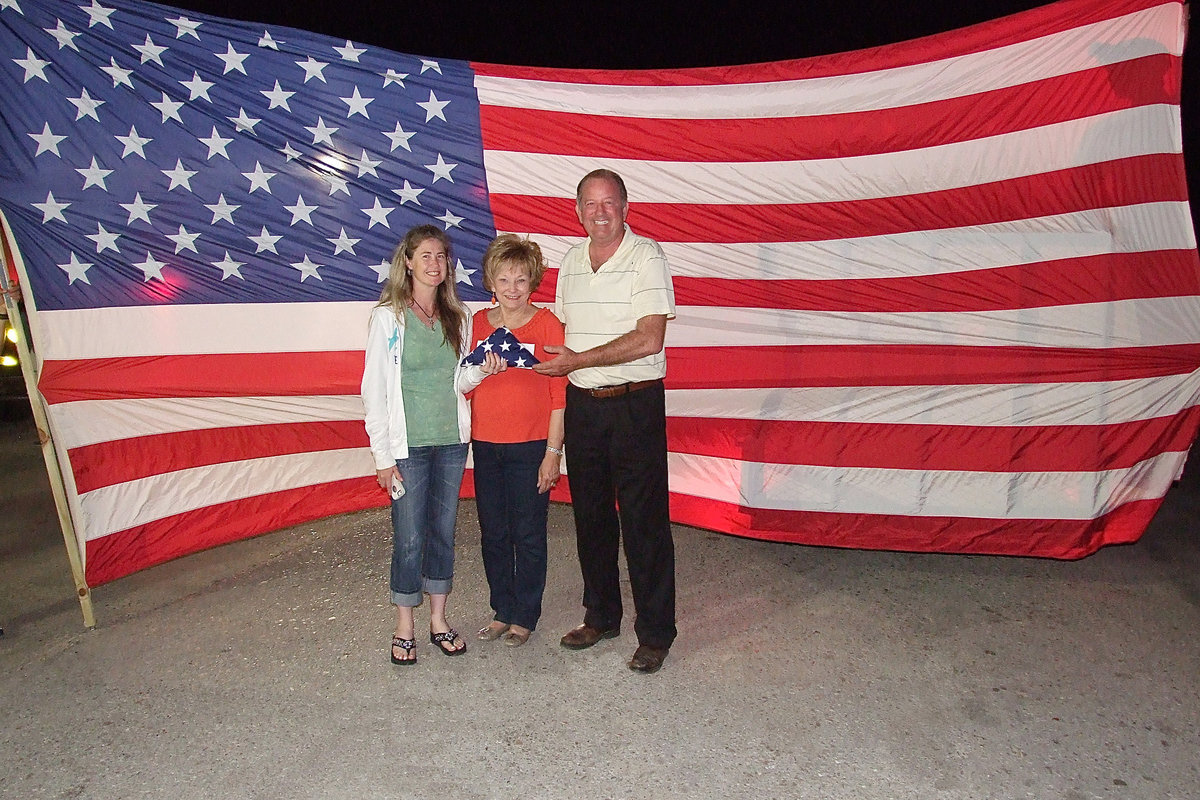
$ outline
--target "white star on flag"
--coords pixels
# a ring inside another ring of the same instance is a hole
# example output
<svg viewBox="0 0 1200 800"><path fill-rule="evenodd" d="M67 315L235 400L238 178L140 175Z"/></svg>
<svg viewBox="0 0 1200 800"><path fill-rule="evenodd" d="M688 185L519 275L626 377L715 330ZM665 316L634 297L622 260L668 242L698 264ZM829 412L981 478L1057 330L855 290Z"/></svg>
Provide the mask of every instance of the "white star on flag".
<svg viewBox="0 0 1200 800"><path fill-rule="evenodd" d="M440 179L445 179L453 183L453 179L450 174L452 170L458 166L458 164L445 162L441 153L438 153L436 164L429 164L425 165L434 175L432 183L436 183Z"/></svg>
<svg viewBox="0 0 1200 800"><path fill-rule="evenodd" d="M404 80L409 77L408 73L399 73L390 68L385 72L380 74L384 79L383 89L394 83L398 84L401 88L405 88Z"/></svg>
<svg viewBox="0 0 1200 800"><path fill-rule="evenodd" d="M262 120L258 118L250 117L244 108L239 107L239 112L237 116L228 118L237 128L240 131L255 134L254 127Z"/></svg>
<svg viewBox="0 0 1200 800"><path fill-rule="evenodd" d="M417 205L421 205L418 197L425 189L412 187L407 179L403 181L403 188L391 190L400 197L401 206L408 202L412 202Z"/></svg>
<svg viewBox="0 0 1200 800"><path fill-rule="evenodd" d="M294 62L305 71L304 83L308 83L310 79L315 78L326 84L327 82L322 71L329 65L325 62L318 61L309 55L306 60L302 62L300 61Z"/></svg>
<svg viewBox="0 0 1200 800"><path fill-rule="evenodd" d="M416 104L426 110L426 115L425 122L428 122L435 118L446 120L444 112L445 107L449 105L451 101L439 101L434 92L430 90L428 101L419 102Z"/></svg>
<svg viewBox="0 0 1200 800"><path fill-rule="evenodd" d="M144 282L148 282L153 279L164 280L162 270L167 264L156 259L148 250L144 259L140 262L135 262L132 264L142 270L144 277Z"/></svg>
<svg viewBox="0 0 1200 800"><path fill-rule="evenodd" d="M62 212L72 204L70 202L64 203L58 202L54 197L52 192L48 192L46 200L40 203L32 203L33 206L43 212L43 224L55 219L59 220L65 224L67 221Z"/></svg>
<svg viewBox="0 0 1200 800"><path fill-rule="evenodd" d="M67 48L77 51L79 49L73 40L80 34L66 28L60 19L55 29L45 29L51 36L57 40L60 49Z"/></svg>
<svg viewBox="0 0 1200 800"><path fill-rule="evenodd" d="M348 107L347 117L352 117L356 114L360 114L369 119L369 115L367 111L367 106L375 99L370 97L366 98L362 97L357 86L355 86L351 97L342 97L340 98Z"/></svg>
<svg viewBox="0 0 1200 800"><path fill-rule="evenodd" d="M77 279L90 285L90 281L87 276L87 271L95 264L87 262L81 262L73 250L70 254L70 258L67 264L59 264L58 266L66 272L69 277L69 284L73 284Z"/></svg>
<svg viewBox="0 0 1200 800"><path fill-rule="evenodd" d="M160 57L162 53L169 49L165 46L156 46L148 33L142 45L133 45L134 49L141 53L141 64L145 64L152 61L160 67L164 67L163 63Z"/></svg>
<svg viewBox="0 0 1200 800"><path fill-rule="evenodd" d="M317 270L322 266L311 261L308 255L306 254L301 262L293 263L289 265L301 272L300 281L302 282L309 277L313 277L319 280L323 280Z"/></svg>
<svg viewBox="0 0 1200 800"><path fill-rule="evenodd" d="M381 204L378 197L374 197L374 207L360 210L370 218L368 229L373 228L376 224L380 224L386 227L390 227L388 220L388 215L396 208L390 206L386 207Z"/></svg>
<svg viewBox="0 0 1200 800"><path fill-rule="evenodd" d="M355 47L351 41L347 40L344 46L333 48L343 60L355 63L359 63L359 56L367 52L366 49Z"/></svg>
<svg viewBox="0 0 1200 800"><path fill-rule="evenodd" d="M85 178L82 188L97 187L107 192L105 182L106 178L114 171L110 169L104 169L99 166L95 157L93 157L90 166L86 168L77 168L76 171Z"/></svg>
<svg viewBox="0 0 1200 800"><path fill-rule="evenodd" d="M199 37L197 30L202 23L198 21L194 21L182 16L167 21L176 27L177 31L175 39L179 39L189 35L199 41Z"/></svg>
<svg viewBox="0 0 1200 800"><path fill-rule="evenodd" d="M49 80L45 74L45 69L51 62L37 58L32 49L27 47L27 54L25 59L13 59L13 61L24 69L25 73L23 82L28 83L31 79L35 77L49 83Z"/></svg>
<svg viewBox="0 0 1200 800"><path fill-rule="evenodd" d="M283 238L281 235L274 235L270 234L267 228L263 226L259 235L246 237L256 245L256 253L267 251L277 254L276 243Z"/></svg>
<svg viewBox="0 0 1200 800"><path fill-rule="evenodd" d="M355 255L354 246L359 243L361 239L348 237L344 227L342 227L338 237L328 239L331 243L335 245L335 256L348 251L351 255Z"/></svg>
<svg viewBox="0 0 1200 800"><path fill-rule="evenodd" d="M58 150L58 144L67 138L65 135L56 135L52 133L48 121L44 126L41 134L31 133L27 135L39 144L34 156L40 155L45 152L51 152L55 155L61 157L61 155Z"/></svg>
<svg viewBox="0 0 1200 800"><path fill-rule="evenodd" d="M123 144L124 148L121 157L124 158L132 154L136 154L142 158L147 159L144 150L144 146L153 140L148 137L143 137L138 134L135 126L131 125L129 134L125 136L118 135L115 138Z"/></svg>
<svg viewBox="0 0 1200 800"><path fill-rule="evenodd" d="M176 165L173 169L167 170L161 170L164 175L170 179L168 191L181 187L191 192L190 179L199 172L195 170L188 170L183 167L181 159L177 159Z"/></svg>
<svg viewBox="0 0 1200 800"><path fill-rule="evenodd" d="M236 223L233 217L233 212L242 207L240 204L230 204L225 198L222 192L218 197L218 202L214 204L205 204L205 208L212 212L212 217L211 224L216 224L220 219L236 225Z"/></svg>
<svg viewBox="0 0 1200 800"><path fill-rule="evenodd" d="M141 220L150 225L149 212L158 206L158 204L145 203L142 198L140 192L137 192L132 203L125 203L119 204L128 212L128 216L126 224L132 225L135 220Z"/></svg>
<svg viewBox="0 0 1200 800"><path fill-rule="evenodd" d="M231 258L228 250L225 250L223 260L216 262L212 262L212 265L222 270L222 282L230 277L236 277L240 279L244 279L240 272L240 267L244 266L246 262L239 262Z"/></svg>
<svg viewBox="0 0 1200 800"><path fill-rule="evenodd" d="M304 200L303 196L299 195L295 204L284 208L293 214L290 225L295 225L302 220L310 225L314 224L311 217L312 212L318 208L318 205L307 205Z"/></svg>
<svg viewBox="0 0 1200 800"><path fill-rule="evenodd" d="M229 160L229 156L226 149L233 140L232 138L220 136L215 126L213 126L210 136L206 138L200 138L197 140L206 145L208 149L207 159L211 159L215 155L219 155Z"/></svg>
<svg viewBox="0 0 1200 800"><path fill-rule="evenodd" d="M376 168L382 164L382 159L375 160L370 158L367 151L364 150L359 160L352 164L357 168L358 172L357 177L361 178L365 175L378 176Z"/></svg>
<svg viewBox="0 0 1200 800"><path fill-rule="evenodd" d="M179 114L180 109L184 107L185 103L181 101L176 101L171 98L163 91L161 100L149 104L159 110L162 117L161 122L165 123L169 119L173 119L182 125L183 121Z"/></svg>
<svg viewBox="0 0 1200 800"><path fill-rule="evenodd" d="M287 91L283 90L278 80L276 80L273 89L260 91L270 102L268 109L282 108L291 113L291 109L288 103L288 99L294 95L295 91Z"/></svg>
<svg viewBox="0 0 1200 800"><path fill-rule="evenodd" d="M241 53L235 50L232 43L227 43L227 48L225 53L216 55L224 64L223 74L227 74L232 71L237 71L245 75L247 74L243 65L244 60L249 56L249 53Z"/></svg>
<svg viewBox="0 0 1200 800"><path fill-rule="evenodd" d="M207 90L216 84L214 82L206 81L201 78L198 73L194 73L192 79L188 81L180 81L181 85L188 89L190 94L189 100L194 101L200 98L212 103Z"/></svg>
<svg viewBox="0 0 1200 800"><path fill-rule="evenodd" d="M313 146L332 142L332 135L337 132L340 128L327 126L322 117L318 116L316 126L304 126L313 134Z"/></svg>
<svg viewBox="0 0 1200 800"><path fill-rule="evenodd" d="M107 249L111 249L115 252L119 252L116 243L121 234L112 232L106 230L101 223L97 223L97 233L86 236L96 243L96 249L97 255Z"/></svg>
<svg viewBox="0 0 1200 800"><path fill-rule="evenodd" d="M343 193L350 197L348 181L340 176L329 174L324 177L330 183L330 189L329 196L339 193Z"/></svg>
<svg viewBox="0 0 1200 800"><path fill-rule="evenodd" d="M99 123L99 118L96 114L96 110L107 101L92 98L86 88L82 88L80 97L76 98L66 98L77 108L76 122L88 116Z"/></svg>
<svg viewBox="0 0 1200 800"><path fill-rule="evenodd" d="M255 161L255 169L251 172L243 172L242 175L250 182L249 193L252 194L257 190L262 189L270 195L271 191L269 184L270 180L276 177L277 173L267 171L263 169L260 162Z"/></svg>
<svg viewBox="0 0 1200 800"><path fill-rule="evenodd" d="M195 245L195 241L201 234L198 232L194 233L187 231L183 225L179 225L178 233L174 234L169 234L165 237L175 243L175 253L178 254L184 250L190 250L193 252L198 252Z"/></svg>
<svg viewBox="0 0 1200 800"><path fill-rule="evenodd" d="M402 147L407 151L411 152L411 148L409 144L409 140L416 132L405 132L398 121L393 132L384 132L383 135L388 138L391 143L390 151L394 151L398 147Z"/></svg>
<svg viewBox="0 0 1200 800"><path fill-rule="evenodd" d="M111 8L107 8L98 3L97 0L92 0L91 6L83 8L84 12L88 14L89 18L88 28L91 28L98 24L103 25L111 30L114 29L109 18L115 9Z"/></svg>
<svg viewBox="0 0 1200 800"><path fill-rule="evenodd" d="M123 84L132 90L133 85L130 79L133 70L120 67L117 63L115 57L110 57L110 65L100 68L112 78L114 89Z"/></svg>

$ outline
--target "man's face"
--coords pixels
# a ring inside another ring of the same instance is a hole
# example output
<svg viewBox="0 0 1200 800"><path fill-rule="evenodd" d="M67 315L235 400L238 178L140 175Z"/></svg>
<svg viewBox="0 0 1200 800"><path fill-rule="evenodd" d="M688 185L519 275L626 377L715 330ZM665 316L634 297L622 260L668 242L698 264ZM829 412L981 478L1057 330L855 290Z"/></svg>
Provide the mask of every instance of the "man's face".
<svg viewBox="0 0 1200 800"><path fill-rule="evenodd" d="M619 188L611 179L601 177L589 180L583 185L577 213L583 228L595 245L606 246L619 242L624 232L624 224L628 211L627 205L621 201Z"/></svg>

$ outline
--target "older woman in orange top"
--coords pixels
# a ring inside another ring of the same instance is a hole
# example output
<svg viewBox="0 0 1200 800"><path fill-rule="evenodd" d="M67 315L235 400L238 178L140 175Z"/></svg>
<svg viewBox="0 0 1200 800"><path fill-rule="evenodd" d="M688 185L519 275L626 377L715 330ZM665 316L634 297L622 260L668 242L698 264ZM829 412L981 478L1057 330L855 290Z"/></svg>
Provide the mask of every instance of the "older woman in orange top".
<svg viewBox="0 0 1200 800"><path fill-rule="evenodd" d="M509 646L524 645L539 620L547 566L547 521L549 492L559 479L564 436L565 378L551 378L523 368L507 367L493 354L487 355L489 368L499 370L485 377L471 394L474 478L485 572L488 579L493 620L477 633L481 640L501 639ZM530 304L530 297L544 274L545 264L538 244L508 233L494 239L483 259L484 286L493 291L496 305L473 315L471 341L476 344L504 326L523 344L533 345L535 358L546 359L545 345L562 345L565 327L551 311Z"/></svg>

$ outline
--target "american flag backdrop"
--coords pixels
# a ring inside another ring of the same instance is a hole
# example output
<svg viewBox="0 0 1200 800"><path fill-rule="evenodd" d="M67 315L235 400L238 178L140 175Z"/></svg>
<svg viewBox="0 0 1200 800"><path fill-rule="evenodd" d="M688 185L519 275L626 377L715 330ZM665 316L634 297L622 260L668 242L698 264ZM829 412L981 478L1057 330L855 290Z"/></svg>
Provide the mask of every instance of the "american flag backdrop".
<svg viewBox="0 0 1200 800"><path fill-rule="evenodd" d="M143 2L0 0L0 204L22 276L45 397L92 586L187 552L330 514L384 504L367 450L358 391L368 314L396 241L413 223L444 224L455 245L455 276L464 299L482 301L479 258L497 230L533 235L554 265L580 235L572 198L577 179L599 165L620 171L631 189L631 227L661 242L674 271L678 318L667 327L667 399L673 520L755 538L836 546L1075 557L1140 536L1183 463L1200 421L1200 272L1184 182L1179 112L1184 6L1160 0L1070 0L948 34L857 53L752 66L625 72L516 68L413 56L294 30L224 20ZM553 269L534 299L553 298Z"/></svg>

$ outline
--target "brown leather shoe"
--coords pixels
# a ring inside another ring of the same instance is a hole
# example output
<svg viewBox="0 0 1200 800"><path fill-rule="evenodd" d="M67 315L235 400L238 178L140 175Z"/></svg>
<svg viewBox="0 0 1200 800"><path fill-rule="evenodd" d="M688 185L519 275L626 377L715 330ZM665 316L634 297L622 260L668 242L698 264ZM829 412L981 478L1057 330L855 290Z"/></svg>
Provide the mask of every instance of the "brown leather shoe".
<svg viewBox="0 0 1200 800"><path fill-rule="evenodd" d="M560 643L563 647L574 650L586 649L594 645L603 639L619 636L620 632L619 626L603 629L598 629L585 624L581 624L567 633L561 638Z"/></svg>
<svg viewBox="0 0 1200 800"><path fill-rule="evenodd" d="M639 645L628 664L631 670L649 674L657 671L661 668L669 650L664 648L656 648L645 645Z"/></svg>

